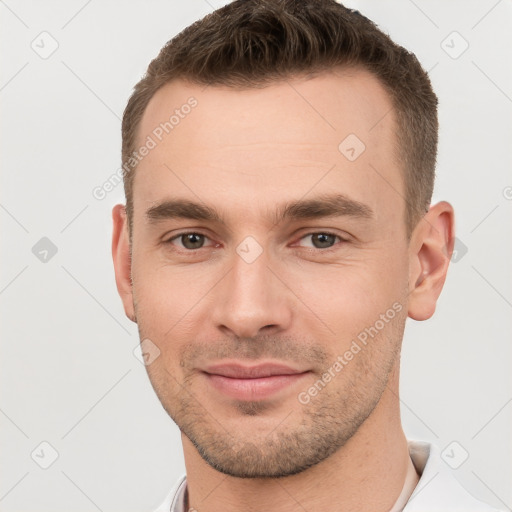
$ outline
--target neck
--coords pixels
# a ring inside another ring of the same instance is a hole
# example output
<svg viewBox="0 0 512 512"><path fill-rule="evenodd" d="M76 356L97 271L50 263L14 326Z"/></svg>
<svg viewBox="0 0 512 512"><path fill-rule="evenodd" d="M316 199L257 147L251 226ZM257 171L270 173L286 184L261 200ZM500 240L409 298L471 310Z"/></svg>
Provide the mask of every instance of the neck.
<svg viewBox="0 0 512 512"><path fill-rule="evenodd" d="M187 509L195 509L201 512L232 512L241 510L291 512L299 509L310 510L356 512L389 512L402 491L410 459L406 439L401 426L398 399L398 372L394 373L376 408L350 440L329 458L299 474L280 478L241 479L222 474L205 463L189 440L182 435L187 475L188 501Z"/></svg>

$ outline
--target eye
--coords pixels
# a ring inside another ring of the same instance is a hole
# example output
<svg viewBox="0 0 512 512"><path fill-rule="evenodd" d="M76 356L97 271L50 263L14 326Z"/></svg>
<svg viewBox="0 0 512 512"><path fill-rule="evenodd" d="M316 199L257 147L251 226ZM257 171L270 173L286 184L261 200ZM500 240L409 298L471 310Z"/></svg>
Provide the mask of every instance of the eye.
<svg viewBox="0 0 512 512"><path fill-rule="evenodd" d="M337 241L346 241L339 236L331 233L325 232L318 232L316 233L311 233L301 238L300 240L310 240L310 244L307 244L306 247L312 247L318 249L328 249L334 246Z"/></svg>
<svg viewBox="0 0 512 512"><path fill-rule="evenodd" d="M166 242L188 250L195 250L204 247L206 240L210 240L205 235L198 233L192 232L188 232L177 235L170 239Z"/></svg>

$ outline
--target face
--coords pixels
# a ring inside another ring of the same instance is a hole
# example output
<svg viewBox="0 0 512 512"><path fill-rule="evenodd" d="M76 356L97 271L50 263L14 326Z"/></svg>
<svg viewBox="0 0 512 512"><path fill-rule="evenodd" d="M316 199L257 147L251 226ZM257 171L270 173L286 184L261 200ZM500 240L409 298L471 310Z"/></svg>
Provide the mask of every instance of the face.
<svg viewBox="0 0 512 512"><path fill-rule="evenodd" d="M158 355L146 368L160 402L206 462L223 473L241 477L274 477L298 473L332 455L356 433L379 402L397 363L407 312L408 290L408 247L405 225L404 183L396 156L395 122L389 97L374 77L362 70L345 70L306 80L298 78L259 89L247 90L199 86L177 81L165 86L152 98L139 128L138 145L144 144L148 136L158 142L137 166L134 187L133 243L131 265L132 289L124 304L133 309L142 340ZM178 120L160 142L154 133L178 108Z"/></svg>

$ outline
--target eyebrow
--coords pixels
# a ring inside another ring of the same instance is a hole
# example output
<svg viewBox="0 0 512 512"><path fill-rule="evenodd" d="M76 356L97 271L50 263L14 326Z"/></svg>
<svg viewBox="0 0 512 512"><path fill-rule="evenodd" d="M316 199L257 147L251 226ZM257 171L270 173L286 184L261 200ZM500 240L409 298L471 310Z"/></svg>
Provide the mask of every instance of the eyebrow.
<svg viewBox="0 0 512 512"><path fill-rule="evenodd" d="M312 199L291 201L279 206L274 215L274 225L287 220L303 220L327 217L338 217L345 216L364 219L370 219L374 217L374 212L368 205L349 198L342 194L325 194ZM146 218L150 223L155 224L161 221L173 219L185 219L206 221L226 224L221 214L213 208L201 203L182 199L169 199L149 208L145 214Z"/></svg>

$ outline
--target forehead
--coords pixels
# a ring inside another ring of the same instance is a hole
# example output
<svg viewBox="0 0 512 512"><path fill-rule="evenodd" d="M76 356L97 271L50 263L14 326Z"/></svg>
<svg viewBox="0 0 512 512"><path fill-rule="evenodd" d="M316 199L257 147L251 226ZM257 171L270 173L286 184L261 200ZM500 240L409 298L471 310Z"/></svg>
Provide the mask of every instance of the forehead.
<svg viewBox="0 0 512 512"><path fill-rule="evenodd" d="M313 78L303 77L290 78L263 86L251 88L238 88L215 85L206 86L179 80L172 81L160 88L149 101L138 129L138 142L162 123L170 122L174 137L189 135L186 124L199 135L204 135L204 143L220 142L216 136L228 135L232 138L245 141L256 136L272 138L265 125L273 124L273 128L295 128L291 134L298 135L301 128L306 129L303 133L307 142L313 142L318 138L324 138L325 132L351 130L359 132L360 137L370 142L374 128L376 134L393 124L392 104L388 94L375 76L366 70L358 68L341 68L317 75ZM180 123L192 112L195 122ZM193 97L197 106L189 109ZM211 131L213 127L223 129Z"/></svg>
<svg viewBox="0 0 512 512"><path fill-rule="evenodd" d="M385 203L399 199L404 188L397 160L394 111L388 94L372 74L361 69L342 69L310 78L298 77L259 88L239 89L222 86L202 86L178 80L165 85L153 97L147 107L138 129L137 148L145 144L152 147L138 164L134 182L134 207L146 208L162 199L166 193L203 199L214 195L220 204L236 203L240 206L275 202L278 193L284 200L293 199L314 189L320 193L335 190L372 205L377 212Z"/></svg>

